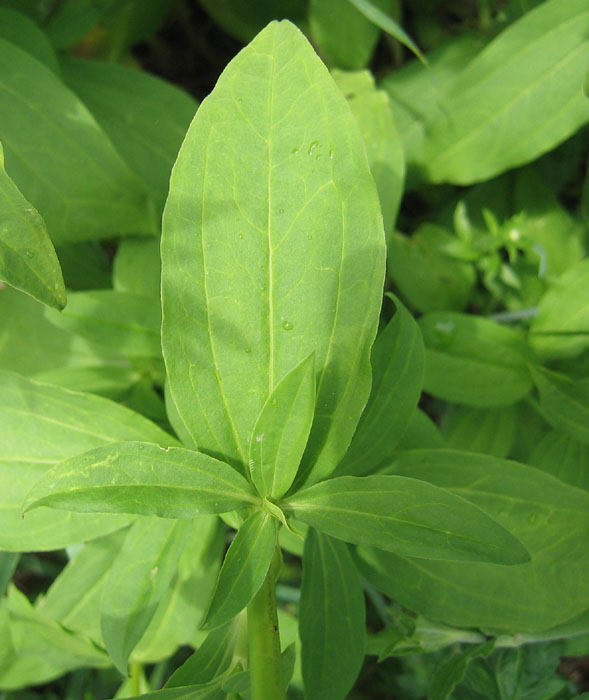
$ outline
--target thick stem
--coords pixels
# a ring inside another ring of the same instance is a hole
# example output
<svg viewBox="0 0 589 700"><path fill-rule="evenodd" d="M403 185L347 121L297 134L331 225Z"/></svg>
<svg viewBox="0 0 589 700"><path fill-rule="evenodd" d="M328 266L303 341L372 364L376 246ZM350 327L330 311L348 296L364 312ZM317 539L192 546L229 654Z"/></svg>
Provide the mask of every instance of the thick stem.
<svg viewBox="0 0 589 700"><path fill-rule="evenodd" d="M276 575L281 563L280 551L278 547L265 580L260 589L247 608L249 655L249 665L252 700L286 700L280 649L275 588Z"/></svg>

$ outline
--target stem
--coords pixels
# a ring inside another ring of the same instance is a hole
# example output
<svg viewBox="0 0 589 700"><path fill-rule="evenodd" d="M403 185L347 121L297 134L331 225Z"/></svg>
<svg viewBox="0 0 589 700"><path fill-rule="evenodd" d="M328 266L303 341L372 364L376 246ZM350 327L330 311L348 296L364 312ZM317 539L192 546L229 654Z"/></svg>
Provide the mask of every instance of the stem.
<svg viewBox="0 0 589 700"><path fill-rule="evenodd" d="M247 608L249 652L249 664L252 700L286 700L280 649L276 602L275 585L276 576L281 563L281 550L277 547L273 560L262 586Z"/></svg>
<svg viewBox="0 0 589 700"><path fill-rule="evenodd" d="M133 697L141 696L141 679L142 667L140 663L132 662L131 661L130 666L131 692Z"/></svg>

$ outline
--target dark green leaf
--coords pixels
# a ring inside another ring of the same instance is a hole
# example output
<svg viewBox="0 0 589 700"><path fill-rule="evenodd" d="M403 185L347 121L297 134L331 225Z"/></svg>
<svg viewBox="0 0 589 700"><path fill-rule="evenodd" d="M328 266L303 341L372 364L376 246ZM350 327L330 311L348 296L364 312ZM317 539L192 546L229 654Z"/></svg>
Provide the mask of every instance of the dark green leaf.
<svg viewBox="0 0 589 700"><path fill-rule="evenodd" d="M292 510L297 518L327 534L355 544L367 544L404 555L435 559L494 562L500 564L514 564L529 561L529 556L525 548L502 526L477 507L427 482L412 478L379 475L363 477L341 477L317 484L294 495L285 505Z"/></svg>
<svg viewBox="0 0 589 700"><path fill-rule="evenodd" d="M428 700L447 700L456 686L463 678L471 661L479 657L485 657L493 652L495 645L495 640L490 640L480 644L468 646L464 650L453 656L440 667L436 671L432 679L430 689L428 695Z"/></svg>
<svg viewBox="0 0 589 700"><path fill-rule="evenodd" d="M30 19L25 14L1 7L0 12L0 38L13 43L36 59L44 64L53 72L58 75L60 74L59 64L52 46L45 33Z"/></svg>
<svg viewBox="0 0 589 700"><path fill-rule="evenodd" d="M534 466L555 476L566 483L589 491L589 445L578 442L567 435L554 431L550 431L539 442L529 458L530 465Z"/></svg>
<svg viewBox="0 0 589 700"><path fill-rule="evenodd" d="M165 448L155 444L140 442L120 442L106 445L75 456L58 464L36 483L23 502L23 512L43 506L80 512L129 513L174 518L191 518L201 515L225 512L256 503L256 497L252 488L235 470L226 464L201 453L174 447Z"/></svg>
<svg viewBox="0 0 589 700"><path fill-rule="evenodd" d="M303 558L303 576L299 614L302 649L302 670L306 697L310 700L341 700L347 696L359 673L364 659L365 649L365 614L364 595L360 578L350 555L346 544L310 529L307 533Z"/></svg>
<svg viewBox="0 0 589 700"><path fill-rule="evenodd" d="M444 438L447 447L460 450L476 452L499 457L506 457L509 453L514 442L517 425L517 412L515 407L504 407L492 409L485 409L471 408L457 405L449 407L443 419L442 428ZM419 444L415 447L424 447Z"/></svg>

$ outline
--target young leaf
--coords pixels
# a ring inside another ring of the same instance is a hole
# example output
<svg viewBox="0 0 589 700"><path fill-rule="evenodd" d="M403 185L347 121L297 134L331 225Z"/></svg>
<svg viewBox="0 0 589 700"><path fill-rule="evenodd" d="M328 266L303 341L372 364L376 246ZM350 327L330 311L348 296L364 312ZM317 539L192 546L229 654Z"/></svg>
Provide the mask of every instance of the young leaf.
<svg viewBox="0 0 589 700"><path fill-rule="evenodd" d="M247 467L247 451L254 424L269 393L282 378L314 350L318 383L316 415L299 475L302 480L313 470L313 479L331 471L346 450L368 396L370 384L369 352L376 330L384 270L384 238L378 198L368 167L361 136L344 98L302 34L290 22L272 23L228 65L210 96L201 105L187 135L173 171L165 212L162 248L163 344L172 397L189 433L202 450Z"/></svg>
<svg viewBox="0 0 589 700"><path fill-rule="evenodd" d="M188 535L190 523L157 518L139 518L132 525L113 565L103 592L101 604L101 628L104 644L116 667L126 676L128 657L147 629L159 603L167 591L176 572L177 563Z"/></svg>
<svg viewBox="0 0 589 700"><path fill-rule="evenodd" d="M48 68L15 46L0 39L0 109L3 115L2 131L7 169L27 200L33 204L44 219L54 244L131 234L154 234L157 226L152 205L142 184L128 168L86 108L59 80Z"/></svg>
<svg viewBox="0 0 589 700"><path fill-rule="evenodd" d="M279 499L289 489L295 477L312 425L315 400L315 370L314 355L310 355L298 365L277 384L265 403L253 429L249 447L249 467L252 480L261 495Z"/></svg>
<svg viewBox="0 0 589 700"><path fill-rule="evenodd" d="M69 293L67 309L60 313L48 309L45 316L57 327L67 330L111 351L134 356L159 357L161 352L160 341L160 308L156 299L108 289L104 290Z"/></svg>
<svg viewBox="0 0 589 700"><path fill-rule="evenodd" d="M432 679L428 695L428 700L447 700L455 687L463 678L471 661L479 657L485 657L493 652L495 645L495 640L490 640L476 645L470 645L463 651L454 656L437 668Z"/></svg>
<svg viewBox="0 0 589 700"><path fill-rule="evenodd" d="M199 104L194 99L171 83L162 80L144 71L105 61L80 60L66 54L61 60L64 81L78 96L90 111L134 173L146 183L153 197L162 207L166 197L171 169L187 129Z"/></svg>
<svg viewBox="0 0 589 700"><path fill-rule="evenodd" d="M589 560L587 556L586 533L589 526L589 493L572 487L537 469L509 460L451 450L415 450L401 454L393 467L395 473L429 481L483 508L518 537L533 557L529 563L520 566L506 567L488 563L427 561L376 550L361 549L362 572L381 590L405 606L428 617L456 626L511 633L535 632L567 621L589 606L589 590L578 583L589 578Z"/></svg>
<svg viewBox="0 0 589 700"><path fill-rule="evenodd" d="M292 510L297 518L323 532L339 539L356 544L366 544L407 556L460 561L483 561L501 564L519 564L530 560L527 550L502 526L477 507L427 482L405 477L376 475L364 477L339 477L317 484L294 495L284 505Z"/></svg>
<svg viewBox="0 0 589 700"><path fill-rule="evenodd" d="M258 591L268 572L276 546L276 521L268 512L258 511L247 519L239 529L227 552L212 599L202 624L203 629L210 629L225 624L246 607Z"/></svg>
<svg viewBox="0 0 589 700"><path fill-rule="evenodd" d="M111 401L100 397L72 392L58 387L41 384L9 372L0 372L0 440L2 447L0 458L0 488L3 506L0 510L0 548L12 551L33 551L57 549L109 533L129 523L131 519L127 516L103 516L66 513L45 509L29 514L24 521L21 517L21 506L26 493L54 464L74 455L115 440L149 440L162 445L175 445L177 441L147 419Z"/></svg>
<svg viewBox="0 0 589 700"><path fill-rule="evenodd" d="M256 503L256 496L251 486L232 468L226 464L201 453L174 447L166 448L143 442L121 442L106 445L75 456L58 464L36 483L25 499L23 512L43 506L80 512L129 513L174 518L191 518L201 515L225 512Z"/></svg>
<svg viewBox="0 0 589 700"><path fill-rule="evenodd" d="M561 142L588 121L587 101L581 87L587 65L586 40L589 27L589 9L585 0L550 0L533 9L502 32L462 71L440 104L441 116L431 122L422 161L431 181L467 184L485 179L532 160Z"/></svg>
<svg viewBox="0 0 589 700"><path fill-rule="evenodd" d="M419 321L426 347L426 362L424 390L440 398L475 407L492 407L514 403L528 394L532 387L532 380L528 366L534 360L534 356L524 340L513 331L489 320L480 317L455 313L433 312L423 316Z"/></svg>
<svg viewBox="0 0 589 700"><path fill-rule="evenodd" d="M375 472L380 465L393 454L405 432L414 413L421 393L424 368L424 348L420 329L410 314L398 299L394 298L396 309L395 316L377 338L372 350L373 384L370 398L350 447L337 471L338 475L362 475Z"/></svg>
<svg viewBox="0 0 589 700"><path fill-rule="evenodd" d="M560 430L581 443L589 444L589 378L574 381L566 376L535 365L532 369L532 374L540 396L540 411L544 417L555 429Z"/></svg>
<svg viewBox="0 0 589 700"><path fill-rule="evenodd" d="M341 700L346 697L358 675L364 659L366 635L364 595L359 575L351 557L346 544L310 529L306 535L303 559L303 577L299 612L302 649L302 670L306 697L310 700Z"/></svg>
<svg viewBox="0 0 589 700"><path fill-rule="evenodd" d="M60 309L66 305L66 293L59 262L44 223L38 213L23 196L4 168L3 148L0 142L0 219L2 223L0 230L0 279L32 296L41 302Z"/></svg>

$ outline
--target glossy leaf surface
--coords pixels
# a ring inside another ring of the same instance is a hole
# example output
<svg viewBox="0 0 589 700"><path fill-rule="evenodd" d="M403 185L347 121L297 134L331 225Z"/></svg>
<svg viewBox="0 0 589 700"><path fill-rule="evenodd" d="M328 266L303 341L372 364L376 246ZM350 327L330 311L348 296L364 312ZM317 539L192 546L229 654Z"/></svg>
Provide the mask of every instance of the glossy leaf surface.
<svg viewBox="0 0 589 700"><path fill-rule="evenodd" d="M315 398L315 375L314 356L312 355L297 366L278 383L268 398L255 424L249 448L249 458L248 465L252 480L261 495L276 498L283 496L294 480L307 441L313 418Z"/></svg>
<svg viewBox="0 0 589 700"><path fill-rule="evenodd" d="M384 239L377 194L367 163L361 138L345 100L301 33L288 22L272 23L228 65L210 96L203 102L191 126L174 167L165 213L162 249L163 347L174 403L191 436L201 449L247 466L247 450L255 420L274 385L314 350L318 383L316 416L303 462L303 478L313 467L313 479L333 470L351 438L370 388L369 350L375 335L384 267Z"/></svg>
<svg viewBox="0 0 589 700"><path fill-rule="evenodd" d="M317 484L296 494L285 505L292 510L297 518L323 532L339 539L356 544L367 544L401 554L432 559L443 559L473 561L491 561L501 564L515 564L530 560L527 551L509 532L478 508L427 482L405 477L376 475L364 477L341 477Z"/></svg>
<svg viewBox="0 0 589 700"><path fill-rule="evenodd" d="M513 331L498 324L477 316L447 312L434 312L424 315L419 322L426 347L426 362L424 390L440 398L471 406L490 407L513 403L527 395L532 387L532 379L527 365L534 361L534 356L524 340Z"/></svg>
<svg viewBox="0 0 589 700"><path fill-rule="evenodd" d="M482 180L529 161L555 146L571 135L589 119L589 107L582 89L588 54L586 39L589 28L589 10L584 0L550 0L532 10L501 33L461 72L440 104L443 115L430 125L422 162L431 181L467 184Z"/></svg>
<svg viewBox="0 0 589 700"><path fill-rule="evenodd" d="M224 512L255 503L256 498L250 485L233 468L204 454L176 447L165 448L149 443L130 441L110 444L75 456L57 465L38 481L25 499L23 512L43 505L80 512L128 513L174 518L191 518L202 515Z"/></svg>
<svg viewBox="0 0 589 700"><path fill-rule="evenodd" d="M60 81L48 68L12 44L0 39L0 106L4 115L0 135L5 151L6 168L27 200L32 203L44 219L54 244L74 241L107 238L124 234L153 234L157 228L154 213L142 184L127 167L87 109Z"/></svg>
<svg viewBox="0 0 589 700"><path fill-rule="evenodd" d="M346 544L310 529L306 535L303 559L303 577L299 615L302 650L302 669L306 696L311 700L341 700L347 696L361 669L365 652L365 612L364 595L360 578Z"/></svg>
<svg viewBox="0 0 589 700"><path fill-rule="evenodd" d="M4 168L3 150L0 142L0 219L2 223L0 230L0 279L32 296L41 302L60 309L66 305L66 293L59 262L44 223L38 213L23 196Z"/></svg>
<svg viewBox="0 0 589 700"><path fill-rule="evenodd" d="M149 439L164 445L178 444L174 438L143 417L115 403L100 397L72 392L58 387L38 383L9 372L0 372L0 437L3 447L0 463L0 486L3 496L0 511L0 545L4 550L21 551L55 549L103 535L127 524L131 519L126 516L106 516L74 514L47 510L31 513L23 520L21 516L22 502L27 492L54 464L75 455L115 440Z"/></svg>
<svg viewBox="0 0 589 700"><path fill-rule="evenodd" d="M225 624L247 606L262 585L268 571L276 545L276 520L266 512L258 511L249 517L241 526L229 548L222 566L214 593L202 625L203 629L211 629Z"/></svg>

